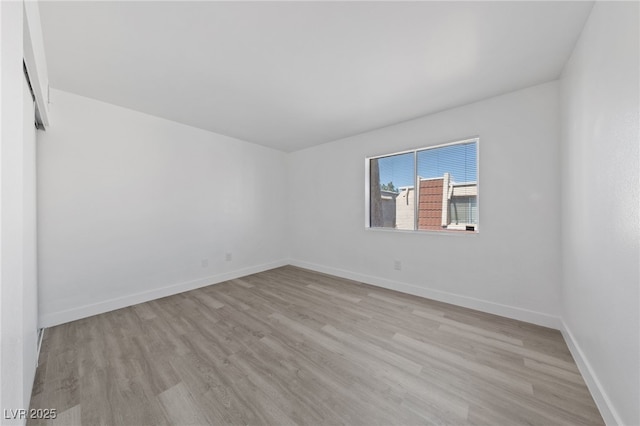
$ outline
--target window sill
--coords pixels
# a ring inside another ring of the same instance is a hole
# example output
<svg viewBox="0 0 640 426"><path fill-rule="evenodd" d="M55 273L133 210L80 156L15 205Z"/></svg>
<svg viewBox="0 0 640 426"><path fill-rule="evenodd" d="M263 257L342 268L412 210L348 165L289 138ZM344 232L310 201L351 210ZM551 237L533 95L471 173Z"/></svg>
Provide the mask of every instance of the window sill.
<svg viewBox="0 0 640 426"><path fill-rule="evenodd" d="M394 233L407 234L430 235L436 235L459 236L479 235L479 230L477 229L474 231L463 231L459 230L443 229L442 231L424 230L408 230L391 228L377 227L373 227L365 226L365 230L373 232Z"/></svg>

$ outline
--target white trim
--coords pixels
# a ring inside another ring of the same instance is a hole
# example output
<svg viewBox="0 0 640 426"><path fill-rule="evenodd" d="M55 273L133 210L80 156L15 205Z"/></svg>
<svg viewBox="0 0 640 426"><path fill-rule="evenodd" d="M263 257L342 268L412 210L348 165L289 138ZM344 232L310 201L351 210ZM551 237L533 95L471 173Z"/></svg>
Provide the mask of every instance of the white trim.
<svg viewBox="0 0 640 426"><path fill-rule="evenodd" d="M365 157L365 183L364 181L365 187L365 198L364 196L365 207L364 211L365 215L365 228L370 228L370 194L370 159Z"/></svg>
<svg viewBox="0 0 640 426"><path fill-rule="evenodd" d="M36 368L38 367L39 363L39 358L41 350L44 334L46 330L45 328L39 328L37 337L38 337L37 347L36 358Z"/></svg>
<svg viewBox="0 0 640 426"><path fill-rule="evenodd" d="M358 273L341 269L324 266L295 259L291 259L289 263L294 266L353 280L430 299L447 303L505 317L559 330L562 322L559 317L545 313L530 310L466 296L429 288L421 287L415 285Z"/></svg>
<svg viewBox="0 0 640 426"><path fill-rule="evenodd" d="M294 259L282 260L259 265L186 282L115 298L105 301L41 315L39 327L46 328L141 303L211 285L276 268L288 265L295 266L409 294L456 305L551 328L563 330L560 318L552 315L466 296L428 288L331 267L321 265Z"/></svg>
<svg viewBox="0 0 640 426"><path fill-rule="evenodd" d="M29 75L29 79L35 99L37 113L43 127L47 128L49 124L48 93L48 73L44 49L44 43L41 30L40 21L40 16L38 2L33 0L23 0L24 22L23 59Z"/></svg>
<svg viewBox="0 0 640 426"><path fill-rule="evenodd" d="M447 142L429 146L424 146L420 147L396 152L377 155L369 156L366 157L366 160L388 157L409 153L434 149L449 146L461 144L468 144L474 142L479 142L480 137L478 135L467 138L454 140Z"/></svg>
<svg viewBox="0 0 640 426"><path fill-rule="evenodd" d="M617 425L623 425L624 423L598 379L591 365L565 321L561 318L561 331L564 338L578 368L606 424L610 426Z"/></svg>
<svg viewBox="0 0 640 426"><path fill-rule="evenodd" d="M48 313L40 315L40 323L39 327L45 328L65 323L134 305L188 291L257 273L287 265L287 261L283 259L278 261L254 266L181 283L119 297L104 301L55 312Z"/></svg>

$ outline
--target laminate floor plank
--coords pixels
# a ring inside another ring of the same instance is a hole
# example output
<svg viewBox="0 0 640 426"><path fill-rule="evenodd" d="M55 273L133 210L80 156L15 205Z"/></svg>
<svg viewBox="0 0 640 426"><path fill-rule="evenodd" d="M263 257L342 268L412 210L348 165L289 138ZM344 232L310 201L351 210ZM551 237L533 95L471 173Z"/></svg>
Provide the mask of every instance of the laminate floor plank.
<svg viewBox="0 0 640 426"><path fill-rule="evenodd" d="M80 405L77 405L64 411L59 414L57 414L55 419L53 419L52 424L55 426L81 426L81 422L80 415L81 411L80 409Z"/></svg>
<svg viewBox="0 0 640 426"><path fill-rule="evenodd" d="M600 425L604 423L559 331L298 268L286 266L46 329L33 389L31 408L57 409L58 419L29 419L28 425L80 424L91 425L295 425L579 425Z"/></svg>

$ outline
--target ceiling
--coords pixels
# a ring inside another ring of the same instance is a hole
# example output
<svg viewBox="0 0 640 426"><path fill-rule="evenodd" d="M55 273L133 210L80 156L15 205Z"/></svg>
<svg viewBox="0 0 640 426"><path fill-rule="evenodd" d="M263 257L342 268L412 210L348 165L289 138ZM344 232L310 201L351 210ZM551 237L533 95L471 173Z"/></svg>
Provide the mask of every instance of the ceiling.
<svg viewBox="0 0 640 426"><path fill-rule="evenodd" d="M67 91L288 152L298 150L558 78L594 3L590 2L189 2L146 1L142 2L44 1L40 5L51 88Z"/></svg>

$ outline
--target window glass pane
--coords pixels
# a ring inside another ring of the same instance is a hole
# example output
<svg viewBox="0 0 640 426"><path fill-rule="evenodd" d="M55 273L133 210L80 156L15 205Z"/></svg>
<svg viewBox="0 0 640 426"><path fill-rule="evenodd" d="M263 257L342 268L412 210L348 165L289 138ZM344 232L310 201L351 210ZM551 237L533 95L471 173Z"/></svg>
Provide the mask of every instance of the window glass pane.
<svg viewBox="0 0 640 426"><path fill-rule="evenodd" d="M418 200L418 230L449 230L474 231L477 223L477 146L476 142L472 142L417 151L417 179L419 183Z"/></svg>
<svg viewBox="0 0 640 426"><path fill-rule="evenodd" d="M450 205L451 207L449 211L451 224L463 225L477 224L477 206L476 197L466 196L454 196L450 201Z"/></svg>
<svg viewBox="0 0 640 426"><path fill-rule="evenodd" d="M414 230L414 203L413 190L415 175L414 152L378 158L370 160L370 227L382 227Z"/></svg>
<svg viewBox="0 0 640 426"><path fill-rule="evenodd" d="M451 180L458 183L473 182L477 182L477 161L476 142L470 142L472 143L458 144L418 151L418 175L422 178L440 178L446 173L450 174Z"/></svg>

